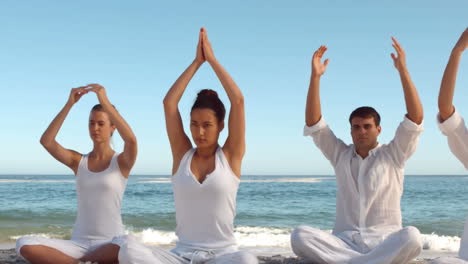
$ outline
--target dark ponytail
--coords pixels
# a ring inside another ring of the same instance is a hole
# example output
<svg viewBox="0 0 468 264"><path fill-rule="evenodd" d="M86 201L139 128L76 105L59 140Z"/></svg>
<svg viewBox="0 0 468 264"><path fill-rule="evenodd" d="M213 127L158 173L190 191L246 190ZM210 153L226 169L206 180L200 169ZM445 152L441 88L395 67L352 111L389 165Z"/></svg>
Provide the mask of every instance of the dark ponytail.
<svg viewBox="0 0 468 264"><path fill-rule="evenodd" d="M191 109L191 113L194 109L210 109L214 111L216 115L218 122L220 122L224 121L226 111L224 105L220 99L219 99L218 95L214 90L208 89L202 89L197 95L197 97Z"/></svg>

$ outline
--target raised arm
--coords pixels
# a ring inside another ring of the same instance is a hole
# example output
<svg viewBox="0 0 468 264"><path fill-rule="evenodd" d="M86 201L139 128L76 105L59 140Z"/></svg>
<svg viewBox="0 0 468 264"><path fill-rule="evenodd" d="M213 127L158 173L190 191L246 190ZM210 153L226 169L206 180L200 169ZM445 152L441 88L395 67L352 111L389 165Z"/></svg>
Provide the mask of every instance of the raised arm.
<svg viewBox="0 0 468 264"><path fill-rule="evenodd" d="M463 33L458 41L454 47L452 51L442 79L438 100L439 113L440 121L442 122L449 118L454 113L455 109L453 105L453 101L456 79L459 65L462 55L464 51L468 46L468 27Z"/></svg>
<svg viewBox="0 0 468 264"><path fill-rule="evenodd" d="M402 84L404 92L405 101L407 110L407 116L410 120L418 125L422 123L423 119L423 108L419 97L416 89L412 81L406 65L406 57L405 52L401 46L396 39L392 37L393 44L392 45L398 54L391 53L391 56L394 62L394 67L398 70Z"/></svg>
<svg viewBox="0 0 468 264"><path fill-rule="evenodd" d="M209 42L206 30L202 27L202 35L203 53L208 63L209 63L216 74L226 92L230 101L231 106L229 116L228 127L229 131L227 139L223 147L223 149L230 163L232 169L237 176L240 177L242 160L245 153L245 117L244 98L242 92L226 70L224 68L218 61L215 56L210 42Z"/></svg>
<svg viewBox="0 0 468 264"><path fill-rule="evenodd" d="M110 102L108 98L104 87L98 84L90 84L86 87L88 91L95 92L98 98L99 102L102 106L104 110L109 116L111 122L116 128L122 138L124 142L124 151L119 155L118 160L119 167L121 171L123 176L127 178L136 160L137 154L137 140L132 130L128 124Z"/></svg>
<svg viewBox="0 0 468 264"><path fill-rule="evenodd" d="M306 124L309 127L314 125L320 120L322 115L321 112L320 95L319 91L320 85L320 80L321 76L325 73L329 60L327 58L322 65L321 60L327 48L326 46L322 46L313 54L312 61L312 70L309 88L307 98L305 118Z"/></svg>
<svg viewBox="0 0 468 264"><path fill-rule="evenodd" d="M180 161L185 153L192 148L192 145L189 138L184 130L182 121L178 107L178 104L188 84L196 72L205 61L202 48L202 31L200 31L195 60L190 65L179 77L170 89L163 100L165 115L167 132L171 147L173 158L173 165L172 174L175 174L179 166Z"/></svg>
<svg viewBox="0 0 468 264"><path fill-rule="evenodd" d="M56 137L63 123L69 112L75 103L79 101L82 96L88 92L84 87L78 87L71 90L68 101L63 108L59 113L53 120L41 137L40 142L47 151L57 160L72 169L76 176L78 166L82 155L74 150L66 149L62 146L56 141Z"/></svg>

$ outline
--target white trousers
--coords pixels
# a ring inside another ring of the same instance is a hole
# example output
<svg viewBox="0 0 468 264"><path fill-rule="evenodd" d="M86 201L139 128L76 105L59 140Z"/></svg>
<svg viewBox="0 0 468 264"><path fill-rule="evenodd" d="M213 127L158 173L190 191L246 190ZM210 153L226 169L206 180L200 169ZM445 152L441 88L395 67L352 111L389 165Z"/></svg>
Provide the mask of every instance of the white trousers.
<svg viewBox="0 0 468 264"><path fill-rule="evenodd" d="M16 241L16 253L24 259L20 252L22 247L26 245L40 245L49 247L57 250L73 258L78 259L93 251L99 247L106 244L111 243L119 245L122 243L122 236L118 236L111 240L69 240L53 239L35 236L23 236Z"/></svg>
<svg viewBox="0 0 468 264"><path fill-rule="evenodd" d="M246 251L222 250L191 249L183 247L178 247L170 252L156 247L148 247L144 245L131 236L127 236L127 239L122 244L119 253L119 264L187 264L191 263L196 264L200 263L207 264L257 264L258 262L256 256Z"/></svg>
<svg viewBox="0 0 468 264"><path fill-rule="evenodd" d="M420 233L415 227L406 227L389 235L385 240L374 248L370 249L366 246L357 231L354 236L344 239L321 230L306 226L299 226L291 233L291 245L294 253L300 257L318 264L403 264L407 263L419 255L422 249L422 243Z"/></svg>

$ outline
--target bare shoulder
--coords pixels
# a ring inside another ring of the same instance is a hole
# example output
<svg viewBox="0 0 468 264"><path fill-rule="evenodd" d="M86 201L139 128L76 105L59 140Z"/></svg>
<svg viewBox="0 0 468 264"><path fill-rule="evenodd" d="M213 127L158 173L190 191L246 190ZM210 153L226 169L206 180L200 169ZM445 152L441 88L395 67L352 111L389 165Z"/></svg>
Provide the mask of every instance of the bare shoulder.
<svg viewBox="0 0 468 264"><path fill-rule="evenodd" d="M230 153L229 149L225 147L223 147L222 150L225 157L228 162L231 169L239 179L241 176L241 168L243 157L243 156L232 154L234 153Z"/></svg>
<svg viewBox="0 0 468 264"><path fill-rule="evenodd" d="M79 164L83 156L84 155L74 150L69 149L70 154L71 158L71 162L72 161L69 167L72 169L75 175L77 174Z"/></svg>

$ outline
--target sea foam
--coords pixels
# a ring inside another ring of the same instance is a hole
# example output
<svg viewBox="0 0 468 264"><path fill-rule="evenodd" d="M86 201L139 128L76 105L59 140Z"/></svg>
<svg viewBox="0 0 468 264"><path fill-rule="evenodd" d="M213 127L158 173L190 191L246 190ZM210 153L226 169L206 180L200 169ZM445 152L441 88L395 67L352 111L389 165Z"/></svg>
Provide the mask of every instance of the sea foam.
<svg viewBox="0 0 468 264"><path fill-rule="evenodd" d="M279 248L290 248L290 234L292 230L289 228L254 227L247 226L237 226L235 229L235 235L240 247L256 247ZM423 243L423 249L432 251L458 252L460 244L460 238L456 236L447 236L439 235L432 233L434 234L422 234L421 236ZM175 244L177 238L174 232L157 230L150 228L139 231L127 230L127 233L135 236L142 242L146 244L165 246ZM331 233L331 229L326 231Z"/></svg>

